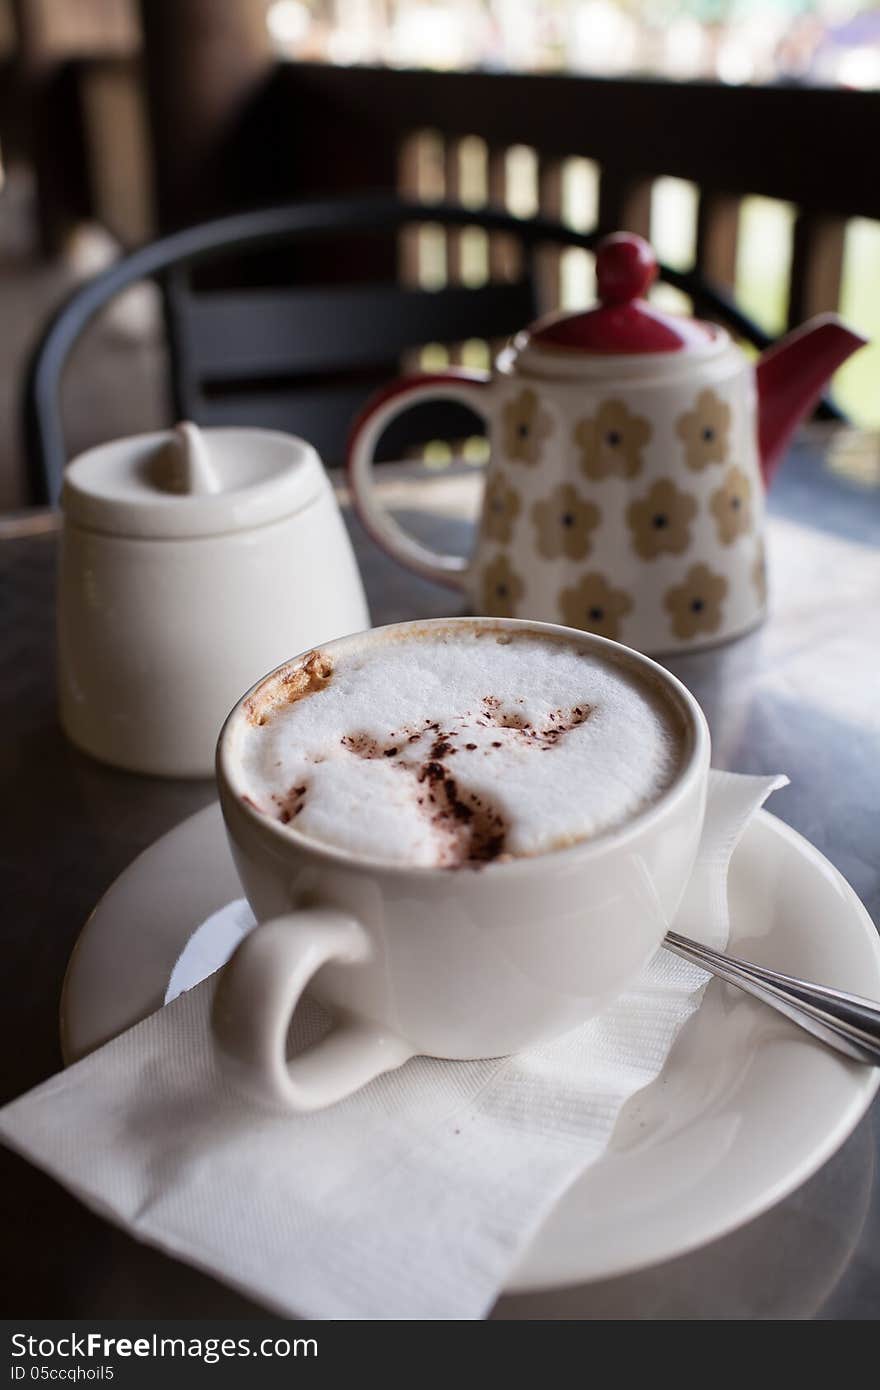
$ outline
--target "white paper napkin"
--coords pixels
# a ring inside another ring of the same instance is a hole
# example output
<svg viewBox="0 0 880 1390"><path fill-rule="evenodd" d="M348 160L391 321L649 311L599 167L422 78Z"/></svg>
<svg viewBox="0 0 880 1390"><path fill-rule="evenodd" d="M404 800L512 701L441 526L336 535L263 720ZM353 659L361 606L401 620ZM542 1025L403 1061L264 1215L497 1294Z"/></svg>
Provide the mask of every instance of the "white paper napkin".
<svg viewBox="0 0 880 1390"><path fill-rule="evenodd" d="M254 1107L228 1087L215 1065L208 1024L215 977L209 978L118 1038L0 1111L0 1138L52 1175L95 1210L136 1236L213 1274L284 1315L344 1319L473 1319L486 1315L541 1221L571 1182L604 1152L623 1103L657 1076L681 1027L698 1006L707 977L698 969L661 950L630 991L603 1015L551 1044L510 1059L453 1063L418 1057L337 1106L308 1116L283 1116ZM723 948L728 936L726 880L729 857L752 814L785 779L713 773L698 863L675 925L682 932ZM327 1027L323 1011L310 1004L296 1014L297 1042L304 1046ZM229 931L244 930L238 904Z"/></svg>

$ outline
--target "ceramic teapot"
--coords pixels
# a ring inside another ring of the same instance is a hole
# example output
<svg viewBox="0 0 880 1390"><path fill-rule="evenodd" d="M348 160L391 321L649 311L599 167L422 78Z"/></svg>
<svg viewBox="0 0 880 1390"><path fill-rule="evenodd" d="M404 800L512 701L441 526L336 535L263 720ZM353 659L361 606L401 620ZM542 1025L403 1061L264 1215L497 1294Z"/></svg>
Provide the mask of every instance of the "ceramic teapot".
<svg viewBox="0 0 880 1390"><path fill-rule="evenodd" d="M720 326L663 313L644 298L658 270L651 248L639 237L620 232L603 240L596 253L599 306L582 313L546 317L518 334L498 357L493 374L458 371L401 379L372 400L354 426L348 463L355 502L367 529L388 552L422 576L465 591L476 613L539 619L587 629L653 654L706 646L742 634L759 622L765 613L764 492L797 424L811 408L832 372L865 340L829 314L816 318L768 350L755 366ZM393 418L411 405L439 398L464 403L486 420L492 450L474 553L469 561L434 553L406 534L379 504L371 486L374 445Z"/></svg>
<svg viewBox="0 0 880 1390"><path fill-rule="evenodd" d="M200 429L186 422L174 430L124 439L87 451L64 472L58 604L60 722L73 742L91 755L128 770L172 776L211 776L220 726L242 692L273 667L309 646L368 627L369 617L359 572L332 488L316 451L302 440L276 431L236 428Z"/></svg>

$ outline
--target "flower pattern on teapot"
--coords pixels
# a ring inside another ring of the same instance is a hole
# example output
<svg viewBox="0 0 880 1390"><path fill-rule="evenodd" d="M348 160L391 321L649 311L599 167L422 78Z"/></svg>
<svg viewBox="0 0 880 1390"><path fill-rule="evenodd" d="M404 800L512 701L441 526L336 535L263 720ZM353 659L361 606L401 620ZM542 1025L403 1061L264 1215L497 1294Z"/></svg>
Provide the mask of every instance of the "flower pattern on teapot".
<svg viewBox="0 0 880 1390"><path fill-rule="evenodd" d="M665 553L680 555L689 547L691 539L691 524L697 512L697 504L692 495L677 488L671 479L661 478L654 483L646 495L630 503L625 514L631 533L633 547L638 555L647 561Z"/></svg>
<svg viewBox="0 0 880 1390"><path fill-rule="evenodd" d="M643 465L643 451L652 438L653 430L647 419L630 411L624 402L616 399L609 399L601 402L595 415L583 418L576 423L573 430L573 438L580 451L580 466L586 477L596 481L612 476L630 478L641 472Z"/></svg>
<svg viewBox="0 0 880 1390"><path fill-rule="evenodd" d="M550 496L533 504L531 514L536 534L537 553L548 559L556 559L563 555L572 560L583 559L591 549L591 533L599 524L601 513L594 503L581 497L570 483L558 485Z"/></svg>
<svg viewBox="0 0 880 1390"><path fill-rule="evenodd" d="M728 581L724 576L716 573L704 564L696 564L689 569L681 584L671 587L664 596L664 606L671 616L671 624L674 635L683 640L694 638L699 634L711 634L718 631L721 626L723 614L723 603L728 591Z"/></svg>
<svg viewBox="0 0 880 1390"><path fill-rule="evenodd" d="M727 458L731 416L730 405L719 397L712 389L707 388L700 392L692 409L681 414L676 423L676 432L685 445L685 460L688 468L694 471L700 471L712 464L724 462Z"/></svg>
<svg viewBox="0 0 880 1390"><path fill-rule="evenodd" d="M482 526L485 535L491 539L503 543L509 543L512 537L513 526L521 510L521 499L519 494L501 471L494 473L487 485L484 506Z"/></svg>
<svg viewBox="0 0 880 1390"><path fill-rule="evenodd" d="M585 629L614 640L619 638L622 618L633 609L633 600L626 591L612 587L602 573L592 571L583 575L577 584L561 590L559 596L559 610L564 622L571 627Z"/></svg>
<svg viewBox="0 0 880 1390"><path fill-rule="evenodd" d="M752 429L739 429L749 403L743 385L706 379L682 385L668 406L666 381L645 390L616 382L586 396L541 380L505 380L495 416L494 455L487 480L471 589L475 611L497 616L533 617L562 623L649 651L696 648L746 629L765 609L762 557L763 500Z"/></svg>
<svg viewBox="0 0 880 1390"><path fill-rule="evenodd" d="M544 441L553 432L553 420L549 413L542 408L537 392L531 388L524 388L503 406L503 442L505 455L511 460L533 466L540 462Z"/></svg>
<svg viewBox="0 0 880 1390"><path fill-rule="evenodd" d="M509 617L516 616L516 607L524 595L525 587L522 578L512 567L508 555L500 551L484 570L481 579L481 614L496 617Z"/></svg>
<svg viewBox="0 0 880 1390"><path fill-rule="evenodd" d="M731 545L739 536L747 534L751 528L751 487L748 477L738 466L733 465L728 471L721 486L712 493L709 505L715 519L720 542L726 546Z"/></svg>

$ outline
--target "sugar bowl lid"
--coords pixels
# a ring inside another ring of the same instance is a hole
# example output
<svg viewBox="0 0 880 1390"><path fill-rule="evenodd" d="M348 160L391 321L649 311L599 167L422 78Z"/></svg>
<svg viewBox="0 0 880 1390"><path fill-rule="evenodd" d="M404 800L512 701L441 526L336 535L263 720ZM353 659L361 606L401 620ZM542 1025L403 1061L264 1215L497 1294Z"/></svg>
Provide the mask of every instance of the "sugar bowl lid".
<svg viewBox="0 0 880 1390"><path fill-rule="evenodd" d="M222 534L251 528L294 513L312 501L326 483L323 468L314 448L301 439L280 432L251 428L215 428L202 430L186 421L172 430L131 437L97 447L79 456L65 471L61 503L67 521L107 534L147 538L184 538Z"/></svg>
<svg viewBox="0 0 880 1390"><path fill-rule="evenodd" d="M596 270L599 304L585 312L554 314L538 320L515 339L517 357L542 355L590 358L650 357L668 354L701 354L712 350L726 335L718 328L694 318L667 313L647 301L646 296L659 271L650 243L633 234L621 232L603 238L596 250Z"/></svg>

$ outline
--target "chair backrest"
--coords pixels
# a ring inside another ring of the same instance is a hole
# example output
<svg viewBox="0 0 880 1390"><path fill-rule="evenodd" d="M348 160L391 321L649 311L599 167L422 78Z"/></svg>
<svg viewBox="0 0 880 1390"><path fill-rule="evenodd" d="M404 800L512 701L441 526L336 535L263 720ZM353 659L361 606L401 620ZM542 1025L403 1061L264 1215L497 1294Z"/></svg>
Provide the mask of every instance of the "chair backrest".
<svg viewBox="0 0 880 1390"><path fill-rule="evenodd" d="M169 338L173 400L177 415L206 425L247 424L284 429L310 439L329 463L341 462L351 418L374 390L398 370L401 353L428 343L505 338L529 321L538 309L536 255L546 244L593 249L597 238L544 219L519 219L504 213L405 202L385 196L295 204L231 216L186 229L138 249L79 289L53 317L35 350L26 379L23 408L29 498L33 503L57 503L66 459L59 402L60 379L67 357L87 323L119 292L144 278L155 278L163 288ZM196 276L208 262L238 261L254 252L296 246L308 265L308 246L321 251L329 239L355 239L379 233L387 237L391 265L398 231L427 221L460 228L472 226L515 239L521 249L521 272L512 280L495 280L475 288L457 286L435 291L404 287L390 274L381 283L352 276L347 283L301 283L288 284L231 288L201 287ZM383 437L380 457L399 457L411 444L430 438L457 439L480 431L479 421L462 407L447 404L416 407ZM660 277L692 297L697 310L720 320L759 347L768 336L699 275L660 268Z"/></svg>
<svg viewBox="0 0 880 1390"><path fill-rule="evenodd" d="M185 270L175 269L166 283L167 320L175 359L174 400L178 415L206 425L261 425L300 434L313 443L328 464L343 461L349 424L372 393L398 373L403 355L428 343L455 344L473 338L504 339L535 317L537 310L533 273L530 268L512 283L490 283L476 288L452 287L435 292L388 283L305 285L276 289L263 288L196 290ZM481 431L480 421L463 407L440 403L414 408L384 435L378 457L399 458L415 441L461 438Z"/></svg>

